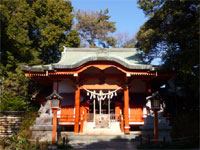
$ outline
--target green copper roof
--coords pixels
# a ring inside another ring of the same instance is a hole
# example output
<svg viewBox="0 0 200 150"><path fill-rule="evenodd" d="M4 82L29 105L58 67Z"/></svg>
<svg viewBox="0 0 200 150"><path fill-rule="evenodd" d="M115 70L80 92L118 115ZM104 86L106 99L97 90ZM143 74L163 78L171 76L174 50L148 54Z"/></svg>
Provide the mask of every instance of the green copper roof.
<svg viewBox="0 0 200 150"><path fill-rule="evenodd" d="M29 66L22 66L22 69L28 71L41 71L59 69L72 69L80 66L88 62L93 61L112 61L118 63L127 68L132 69L144 69L151 70L154 68L150 65L144 64L141 59L139 54L135 48L110 48L106 49L98 48L64 48L64 50L62 53L60 61L57 63L47 65Z"/></svg>

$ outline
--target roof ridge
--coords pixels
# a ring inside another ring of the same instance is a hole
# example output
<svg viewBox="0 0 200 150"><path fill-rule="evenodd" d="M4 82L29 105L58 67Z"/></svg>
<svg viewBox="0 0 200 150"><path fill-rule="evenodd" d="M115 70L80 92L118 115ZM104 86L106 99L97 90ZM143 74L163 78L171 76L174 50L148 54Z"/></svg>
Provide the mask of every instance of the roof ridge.
<svg viewBox="0 0 200 150"><path fill-rule="evenodd" d="M74 52L77 51L81 51L83 52L88 51L86 52L91 51L95 52L102 51L117 52L125 52L129 51L127 52L137 51L136 48L67 48L66 47L65 52L74 51Z"/></svg>

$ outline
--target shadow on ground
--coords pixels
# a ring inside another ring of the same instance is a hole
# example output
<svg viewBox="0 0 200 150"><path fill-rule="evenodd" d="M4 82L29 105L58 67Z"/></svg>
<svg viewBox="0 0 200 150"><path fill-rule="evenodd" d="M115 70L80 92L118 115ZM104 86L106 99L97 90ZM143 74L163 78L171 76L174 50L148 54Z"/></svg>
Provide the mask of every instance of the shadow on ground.
<svg viewBox="0 0 200 150"><path fill-rule="evenodd" d="M139 140L137 138L131 139L124 139L119 136L114 139L112 139L108 141L106 139L97 141L93 140L81 141L71 141L70 143L74 149L75 150L81 149L82 150L87 149L104 150L113 150L117 149L130 150L136 150L137 148L138 143L139 145Z"/></svg>

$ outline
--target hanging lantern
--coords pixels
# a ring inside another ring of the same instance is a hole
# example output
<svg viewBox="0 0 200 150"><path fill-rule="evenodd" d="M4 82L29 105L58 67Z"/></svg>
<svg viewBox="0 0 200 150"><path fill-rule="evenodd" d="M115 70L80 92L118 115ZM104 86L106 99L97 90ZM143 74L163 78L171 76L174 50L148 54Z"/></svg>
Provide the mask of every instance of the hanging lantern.
<svg viewBox="0 0 200 150"><path fill-rule="evenodd" d="M87 96L89 96L89 92L87 90Z"/></svg>

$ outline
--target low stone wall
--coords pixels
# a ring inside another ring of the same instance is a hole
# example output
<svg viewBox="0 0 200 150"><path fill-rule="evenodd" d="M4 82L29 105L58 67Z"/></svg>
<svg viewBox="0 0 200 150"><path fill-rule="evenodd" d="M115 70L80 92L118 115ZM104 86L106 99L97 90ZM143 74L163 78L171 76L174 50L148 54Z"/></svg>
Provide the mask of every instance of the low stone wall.
<svg viewBox="0 0 200 150"><path fill-rule="evenodd" d="M10 136L18 131L20 128L21 122L22 124L23 117L19 116L1 116L0 119L0 138L2 137L6 137Z"/></svg>
<svg viewBox="0 0 200 150"><path fill-rule="evenodd" d="M17 132L20 128L22 121L24 118L24 113L26 112L22 111L0 111L0 138L4 137L8 137L12 135Z"/></svg>

